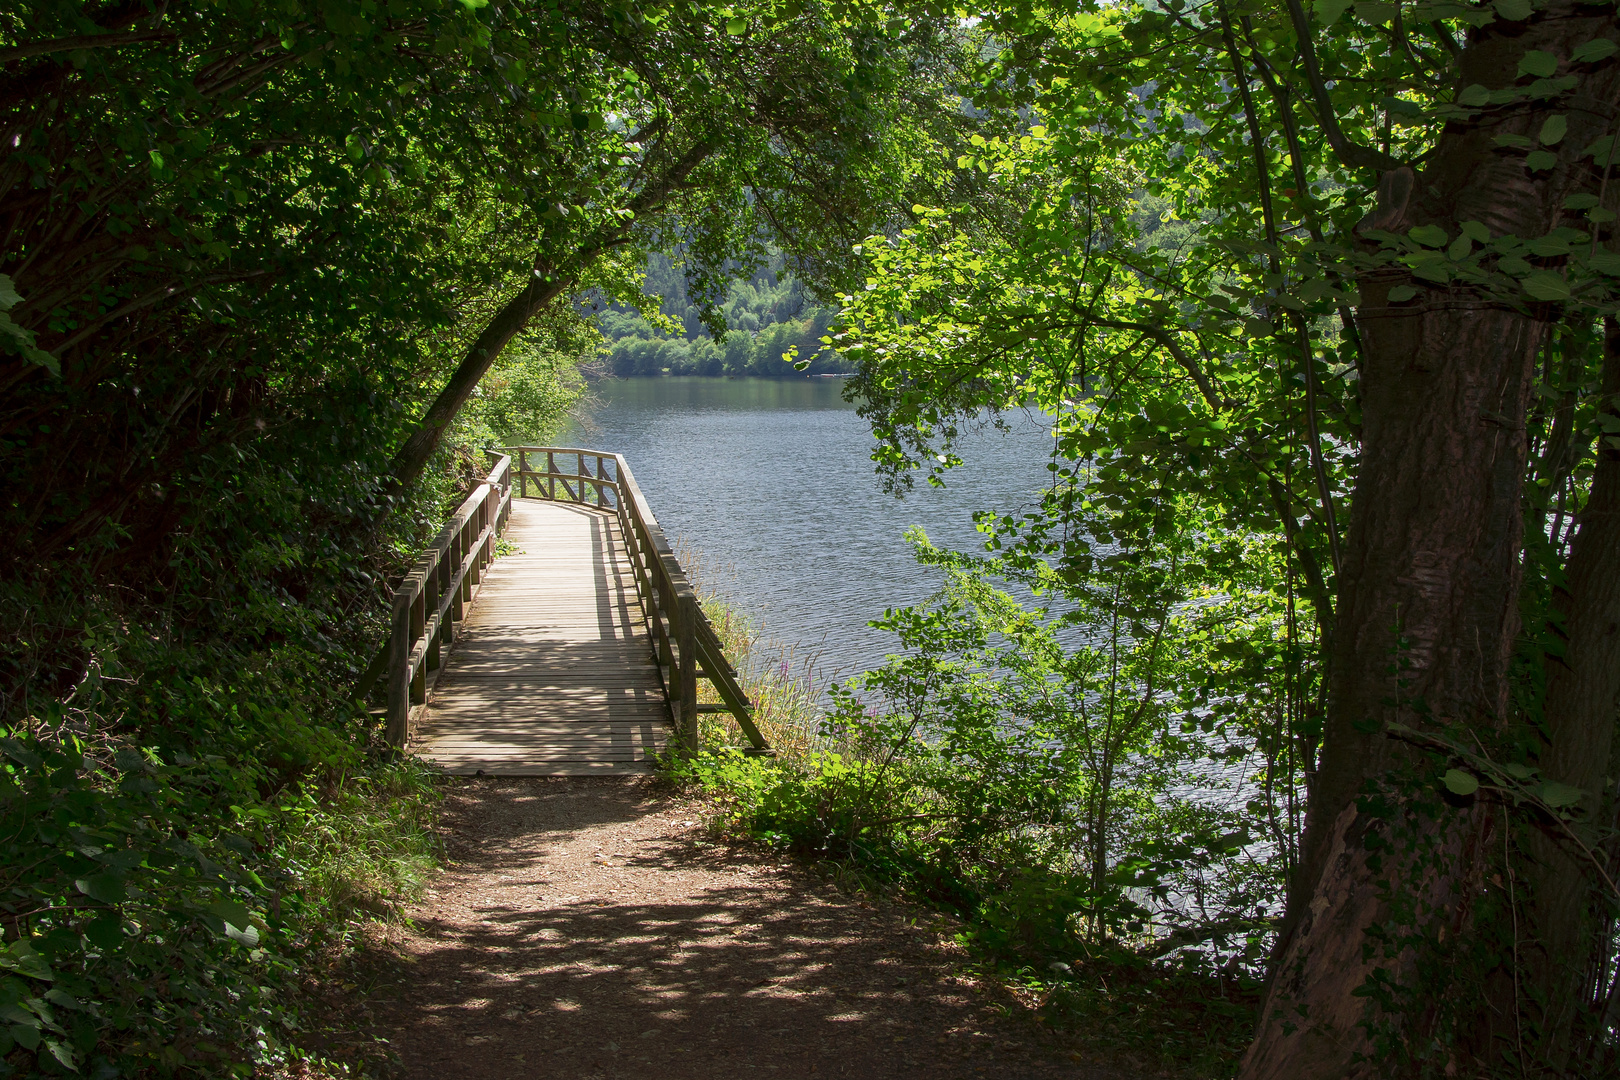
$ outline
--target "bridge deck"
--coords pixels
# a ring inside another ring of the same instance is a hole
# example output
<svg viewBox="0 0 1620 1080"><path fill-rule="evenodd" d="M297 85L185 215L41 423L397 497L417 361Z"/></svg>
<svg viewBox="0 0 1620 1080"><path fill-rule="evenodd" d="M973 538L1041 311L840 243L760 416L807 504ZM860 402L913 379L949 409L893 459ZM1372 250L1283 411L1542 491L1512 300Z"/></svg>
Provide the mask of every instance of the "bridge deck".
<svg viewBox="0 0 1620 1080"><path fill-rule="evenodd" d="M514 498L505 537L516 550L490 565L412 739L412 750L452 772L510 776L604 774L651 771L649 755L665 750L670 730L670 714L620 525L614 514L567 503Z"/></svg>

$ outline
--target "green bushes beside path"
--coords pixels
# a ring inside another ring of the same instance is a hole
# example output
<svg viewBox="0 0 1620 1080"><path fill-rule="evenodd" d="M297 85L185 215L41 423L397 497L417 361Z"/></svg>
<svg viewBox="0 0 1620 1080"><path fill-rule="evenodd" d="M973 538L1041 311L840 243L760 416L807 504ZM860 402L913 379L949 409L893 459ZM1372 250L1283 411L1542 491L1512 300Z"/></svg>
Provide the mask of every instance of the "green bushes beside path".
<svg viewBox="0 0 1620 1080"><path fill-rule="evenodd" d="M80 738L57 728L0 739L0 906L9 939L0 954L0 1070L4 1075L65 1074L104 1077L156 1074L217 1077L253 1075L303 1058L307 1030L322 1018L303 1015L298 989L303 956L342 941L361 920L386 916L415 896L438 851L430 816L438 795L432 774L410 761L385 762L343 753L356 770L307 777L268 791L275 775L233 755L206 755ZM342 1063L313 1063L318 1071L345 1074Z"/></svg>
<svg viewBox="0 0 1620 1080"><path fill-rule="evenodd" d="M811 860L847 886L909 897L959 918L963 943L1056 1027L1111 1041L1111 1048L1228 1075L1250 1036L1288 856L1263 823L1286 812L1299 780L1247 740L1285 665L1249 664L1247 695L1226 694L1206 733L1193 712L1206 678L1226 671L1231 641L1276 638L1268 597L1242 590L1191 606L1171 601L1191 544L1179 540L1106 563L1064 616L1023 606L992 584L991 565L937 550L916 533L918 556L941 567L945 588L927 605L887 612L875 625L895 633L897 649L884 665L820 697L802 670L758 658L759 636L723 599L704 600L739 668L777 757L746 757L724 715L706 721L704 754L671 765L674 778L707 794L716 831Z"/></svg>

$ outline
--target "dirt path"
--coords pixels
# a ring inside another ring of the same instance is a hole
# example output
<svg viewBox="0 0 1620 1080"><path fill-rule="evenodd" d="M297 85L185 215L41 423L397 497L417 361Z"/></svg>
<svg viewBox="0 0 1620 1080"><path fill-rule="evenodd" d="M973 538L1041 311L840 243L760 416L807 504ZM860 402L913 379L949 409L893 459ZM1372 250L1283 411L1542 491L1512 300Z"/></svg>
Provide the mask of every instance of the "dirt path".
<svg viewBox="0 0 1620 1080"><path fill-rule="evenodd" d="M801 869L707 842L695 808L641 779L473 780L451 797L448 817L451 866L413 915L415 929L395 931L364 981L375 1035L389 1039L408 1077L435 1080L514 1077L624 1078L837 1077L912 1078L1122 1078L1047 1044L1028 1022L998 1014L993 991L958 973L962 957L916 909L874 907L845 896Z"/></svg>

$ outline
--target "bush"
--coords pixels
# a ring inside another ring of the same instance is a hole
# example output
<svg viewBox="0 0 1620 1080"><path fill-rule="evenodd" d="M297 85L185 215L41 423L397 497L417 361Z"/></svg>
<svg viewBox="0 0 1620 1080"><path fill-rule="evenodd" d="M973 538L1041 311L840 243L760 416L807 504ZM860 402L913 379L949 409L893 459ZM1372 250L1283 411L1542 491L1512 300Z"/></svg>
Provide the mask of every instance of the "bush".
<svg viewBox="0 0 1620 1080"><path fill-rule="evenodd" d="M223 756L82 739L58 723L0 740L0 914L6 932L0 962L0 1075L26 1074L246 1076L260 1066L301 1056L297 981L307 952L344 939L357 920L391 915L399 902L415 895L438 850L429 819L438 794L429 772L410 762L366 761L350 746L359 774L315 774L276 790L272 771Z"/></svg>

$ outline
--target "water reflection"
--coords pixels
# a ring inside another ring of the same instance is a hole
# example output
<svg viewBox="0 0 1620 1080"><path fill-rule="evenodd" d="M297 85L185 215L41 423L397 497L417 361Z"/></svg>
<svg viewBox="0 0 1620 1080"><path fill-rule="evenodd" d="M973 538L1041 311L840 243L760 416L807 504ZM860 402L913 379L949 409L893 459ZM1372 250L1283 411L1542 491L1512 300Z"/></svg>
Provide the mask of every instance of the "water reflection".
<svg viewBox="0 0 1620 1080"><path fill-rule="evenodd" d="M792 380L668 378L606 381L595 386L596 404L563 442L624 454L671 541L696 550L708 577L762 623L767 635L797 648L798 654L819 653L822 682L874 667L892 646L892 638L864 625L887 608L921 601L939 587L938 574L916 564L901 534L916 523L937 543L960 550L981 550L984 537L973 529L972 513L983 508L1012 513L1032 503L1045 480L1050 437L1035 417L1011 415L1009 433L987 428L965 437L960 453L967 464L952 472L944 489L921 487L900 499L883 493L869 457L874 443L865 424L842 398L839 379Z"/></svg>

